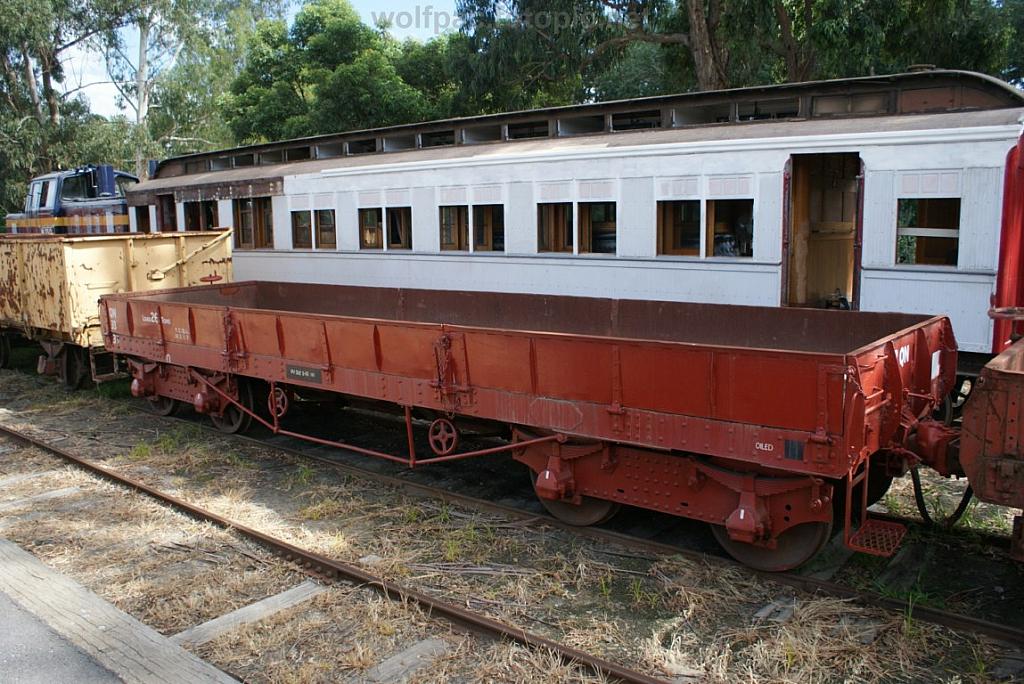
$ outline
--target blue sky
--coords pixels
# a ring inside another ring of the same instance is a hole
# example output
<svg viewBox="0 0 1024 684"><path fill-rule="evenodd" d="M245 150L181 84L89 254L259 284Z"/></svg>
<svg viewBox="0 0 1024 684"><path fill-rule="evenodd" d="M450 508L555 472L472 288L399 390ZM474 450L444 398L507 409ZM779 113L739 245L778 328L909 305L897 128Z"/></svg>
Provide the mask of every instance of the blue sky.
<svg viewBox="0 0 1024 684"><path fill-rule="evenodd" d="M409 0L389 0L385 2L373 2L369 0L349 0L367 24L373 24L377 17L390 17L392 25L392 32L398 39L413 38L425 41L447 30L455 30L455 0L424 0L420 2ZM107 116L123 114L133 119L133 112L119 110L116 104L116 90L113 85L103 82L108 80L102 55L97 51L84 48L74 51L68 58L65 65L67 77L64 87L69 90L78 89L89 101L93 112ZM136 50L137 42L132 36L125 36L130 50ZM290 21L301 7L301 3L295 3L288 16Z"/></svg>

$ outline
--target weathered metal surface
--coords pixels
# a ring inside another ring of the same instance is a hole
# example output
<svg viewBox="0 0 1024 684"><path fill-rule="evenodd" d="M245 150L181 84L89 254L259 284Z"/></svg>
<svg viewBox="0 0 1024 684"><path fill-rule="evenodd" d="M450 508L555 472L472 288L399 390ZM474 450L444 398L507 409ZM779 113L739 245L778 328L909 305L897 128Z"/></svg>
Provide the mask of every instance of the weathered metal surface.
<svg viewBox="0 0 1024 684"><path fill-rule="evenodd" d="M97 305L100 295L109 293L143 291L203 284L205 278L217 276L226 281L231 280L231 241L227 234L194 233L144 235L128 234L93 236L0 236L0 328L15 330L30 338L65 341L86 348L102 346Z"/></svg>
<svg viewBox="0 0 1024 684"><path fill-rule="evenodd" d="M148 361L133 363L137 392L188 401L213 414L237 399L230 377L246 376L300 388L307 387L529 428L560 439L534 443L528 434L516 456L539 474L537 493L547 498L578 502L587 496L626 503L728 526L730 536L751 543L769 542L790 528L806 523L831 523L832 483L848 478L872 453L904 449L911 429L953 387L957 347L947 318L901 315L534 296L257 283L107 297L102 304L106 347ZM414 464L416 458L371 454ZM436 460L464 457L456 452Z"/></svg>
<svg viewBox="0 0 1024 684"><path fill-rule="evenodd" d="M977 497L983 501L1015 508L1024 508L1024 451L1020 439L1024 416L1024 341L1018 341L986 365L973 386L963 413L963 428L960 443L959 459Z"/></svg>

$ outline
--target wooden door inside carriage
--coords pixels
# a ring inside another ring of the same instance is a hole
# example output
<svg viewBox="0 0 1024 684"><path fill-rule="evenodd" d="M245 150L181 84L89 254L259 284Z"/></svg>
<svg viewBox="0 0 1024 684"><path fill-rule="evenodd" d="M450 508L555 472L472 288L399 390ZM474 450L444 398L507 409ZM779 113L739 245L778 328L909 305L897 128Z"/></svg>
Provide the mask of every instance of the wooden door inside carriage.
<svg viewBox="0 0 1024 684"><path fill-rule="evenodd" d="M783 241L783 270L781 303L785 306L811 307L858 308L862 225L863 171L858 153L793 154L786 168L786 216Z"/></svg>

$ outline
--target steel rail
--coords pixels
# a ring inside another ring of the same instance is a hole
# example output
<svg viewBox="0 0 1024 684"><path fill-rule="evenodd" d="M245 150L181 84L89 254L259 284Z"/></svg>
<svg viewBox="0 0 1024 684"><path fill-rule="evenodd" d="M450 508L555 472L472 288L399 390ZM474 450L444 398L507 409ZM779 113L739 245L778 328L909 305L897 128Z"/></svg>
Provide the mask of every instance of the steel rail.
<svg viewBox="0 0 1024 684"><path fill-rule="evenodd" d="M215 434L252 443L265 448L269 447L295 456L330 466L348 474L391 485L408 492L524 520L532 520L597 541L614 543L633 550L666 555L676 555L692 560L716 564L722 567L743 569L764 579L805 591L858 602L864 605L902 613L924 622L981 635L1019 646L1024 645L1024 629L885 596L877 593L860 591L841 584L788 572L773 573L755 570L729 558L593 527L577 527L561 521L545 513L536 513L419 483L409 482L403 479L375 472L339 462L328 457L308 453L296 448L267 442L247 435L226 435L211 427L201 426ZM195 421L175 417L171 419L195 426Z"/></svg>
<svg viewBox="0 0 1024 684"><path fill-rule="evenodd" d="M488 635L507 639L524 646L547 649L557 654L567 663L579 664L597 673L625 682L640 684L666 684L664 680L644 674L580 650L435 598L424 592L405 587L366 572L360 568L301 548L202 508L96 463L75 455L62 448L12 428L0 425L1 433L25 445L40 449L119 485L127 487L195 518L241 534L302 568L309 573L333 580L341 579L374 588L387 598L397 602L412 602L434 616L440 616L452 622Z"/></svg>

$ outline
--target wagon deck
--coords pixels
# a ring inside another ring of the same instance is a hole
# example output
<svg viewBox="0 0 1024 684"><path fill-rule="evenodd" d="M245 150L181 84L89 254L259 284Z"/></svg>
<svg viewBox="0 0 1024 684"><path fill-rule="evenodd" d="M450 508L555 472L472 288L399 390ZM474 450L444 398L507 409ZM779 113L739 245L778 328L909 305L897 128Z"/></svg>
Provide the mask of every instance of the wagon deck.
<svg viewBox="0 0 1024 684"><path fill-rule="evenodd" d="M957 349L948 320L943 317L484 293L464 293L249 282L231 285L103 297L104 341L110 350L138 359L135 393L190 402L218 416L232 406L282 432L278 407L269 418L259 416L240 381L246 377L268 383L270 406L287 408L287 395L310 388L382 401L435 412L442 424L429 435L434 458L417 461L410 424L410 453L406 456L376 454L412 464L478 455L456 452L458 428L450 418L468 417L500 422L516 428L515 456L538 472L537 491L543 499L578 504L588 498L631 504L726 525L734 538L752 542L809 521L831 521L833 485L862 472L873 453L903 444L908 422L926 414L953 387Z"/></svg>

